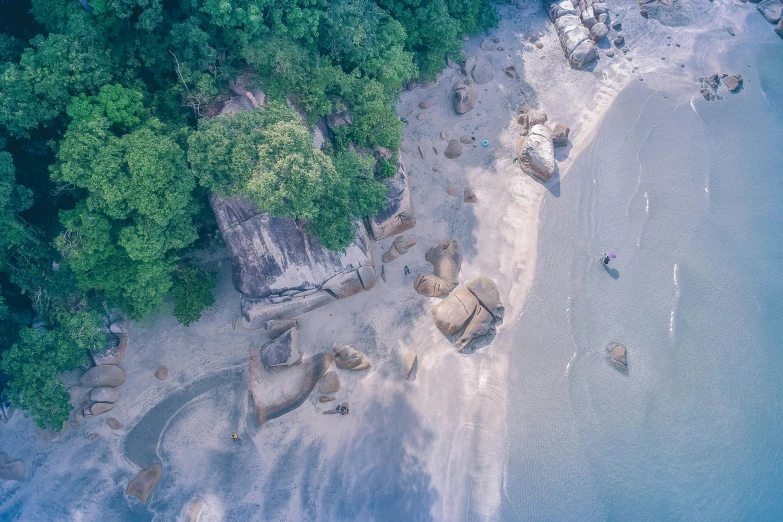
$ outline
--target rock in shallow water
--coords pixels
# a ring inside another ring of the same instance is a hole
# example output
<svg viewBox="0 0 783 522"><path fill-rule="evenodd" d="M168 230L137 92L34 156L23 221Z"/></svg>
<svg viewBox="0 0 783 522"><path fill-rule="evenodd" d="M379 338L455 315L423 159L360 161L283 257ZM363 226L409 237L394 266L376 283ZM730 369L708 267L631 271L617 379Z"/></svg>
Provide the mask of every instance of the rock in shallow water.
<svg viewBox="0 0 783 522"><path fill-rule="evenodd" d="M626 348L623 344L617 343L610 343L607 347L607 351L609 352L612 362L622 367L627 367L627 352Z"/></svg>
<svg viewBox="0 0 783 522"><path fill-rule="evenodd" d="M141 470L131 481L127 487L126 492L126 496L133 496L139 499L142 504L147 504L150 496L157 485L162 473L162 467L158 464L154 464Z"/></svg>

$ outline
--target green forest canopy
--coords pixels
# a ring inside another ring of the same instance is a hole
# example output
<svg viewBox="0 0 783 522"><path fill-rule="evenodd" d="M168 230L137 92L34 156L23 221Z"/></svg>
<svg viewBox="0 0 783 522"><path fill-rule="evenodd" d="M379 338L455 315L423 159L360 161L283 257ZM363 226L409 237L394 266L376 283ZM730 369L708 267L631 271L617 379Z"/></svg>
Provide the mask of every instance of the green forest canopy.
<svg viewBox="0 0 783 522"><path fill-rule="evenodd" d="M264 211L301 220L328 248L339 250L350 244L355 219L375 212L383 202L385 187L376 180L374 160L355 153L351 146L399 149L403 126L393 109L399 92L409 81L432 78L443 68L446 57L459 58L462 35L486 31L498 18L488 0L41 0L0 0L0 171L0 389L11 402L33 415L40 426L60 427L71 409L59 372L75 368L107 343L98 329L105 324L106 306L120 308L131 317L142 318L172 296L176 318L185 325L198 321L204 308L213 305L214 275L183 261L183 256L220 238L207 199L210 190L247 196ZM239 75L252 77L270 98L266 109L207 119L203 118ZM339 130L334 142L322 151L314 148L307 128L285 102L287 98L303 110L309 123L349 105L354 123Z"/></svg>

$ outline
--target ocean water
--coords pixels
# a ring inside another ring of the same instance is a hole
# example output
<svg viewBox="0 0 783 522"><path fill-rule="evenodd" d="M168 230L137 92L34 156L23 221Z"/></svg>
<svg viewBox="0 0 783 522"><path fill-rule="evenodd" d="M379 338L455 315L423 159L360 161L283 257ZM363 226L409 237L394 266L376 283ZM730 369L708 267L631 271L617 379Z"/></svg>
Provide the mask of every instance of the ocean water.
<svg viewBox="0 0 783 522"><path fill-rule="evenodd" d="M503 520L706 520L783 520L783 44L770 38L725 58L746 78L744 90L710 103L686 93L653 91L640 82L624 91L605 118L595 138L561 183L559 196L547 195L542 207L536 277L514 333L511 376L508 462L504 478ZM620 371L609 363L605 347L612 341L628 346L628 371ZM606 249L618 253L607 272L597 260Z"/></svg>

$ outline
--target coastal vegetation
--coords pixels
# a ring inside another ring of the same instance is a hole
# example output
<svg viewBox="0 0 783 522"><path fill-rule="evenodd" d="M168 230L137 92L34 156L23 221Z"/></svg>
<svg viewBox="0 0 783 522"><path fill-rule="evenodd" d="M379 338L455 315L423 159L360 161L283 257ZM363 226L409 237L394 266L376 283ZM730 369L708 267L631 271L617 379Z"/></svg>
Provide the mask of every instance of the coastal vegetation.
<svg viewBox="0 0 783 522"><path fill-rule="evenodd" d="M215 275L193 261L189 253L221 242L208 199L211 191L246 196L265 212L298 220L329 249L343 250L352 240L356 219L375 213L384 202L385 188L377 179L395 172L388 158L376 167L374 159L357 151L380 147L398 151L404 126L393 109L399 91L410 82L434 78L449 56L458 61L462 35L484 31L498 20L489 0L208 0L202 2L149 0L0 0L0 177L0 394L33 416L40 427L61 427L71 407L59 373L79 366L106 344L105 326L109 309L120 309L131 318L143 318L171 299L175 316L184 326L199 320L203 309L214 304ZM237 77L247 78L267 94L266 108L232 115L215 116ZM323 150L314 147L308 127L324 116L350 108L352 124L338 128Z"/></svg>

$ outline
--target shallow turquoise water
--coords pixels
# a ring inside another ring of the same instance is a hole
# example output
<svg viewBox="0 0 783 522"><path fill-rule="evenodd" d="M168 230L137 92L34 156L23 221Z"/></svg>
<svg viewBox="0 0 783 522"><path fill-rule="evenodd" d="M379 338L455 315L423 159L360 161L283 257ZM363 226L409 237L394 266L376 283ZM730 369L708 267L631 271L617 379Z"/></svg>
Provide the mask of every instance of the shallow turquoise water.
<svg viewBox="0 0 783 522"><path fill-rule="evenodd" d="M559 197L547 195L542 210L536 278L514 334L509 415L509 459L504 481L503 520L783 520L783 200L783 45L769 40L726 59L737 64L746 80L744 91L710 104L687 94L656 92L638 84L621 94L592 142L561 185ZM605 345L614 341L628 345L629 372L620 372L608 363ZM601 268L597 257L606 249L618 252L612 275Z"/></svg>

